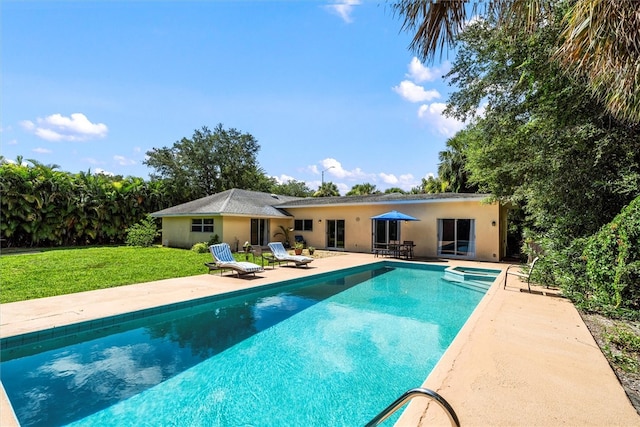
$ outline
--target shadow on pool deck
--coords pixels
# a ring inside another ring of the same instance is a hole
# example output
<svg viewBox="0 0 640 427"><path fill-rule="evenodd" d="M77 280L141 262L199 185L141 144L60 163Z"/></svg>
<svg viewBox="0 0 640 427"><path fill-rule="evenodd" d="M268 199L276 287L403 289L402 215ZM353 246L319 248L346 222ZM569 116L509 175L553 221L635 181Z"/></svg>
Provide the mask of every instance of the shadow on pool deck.
<svg viewBox="0 0 640 427"><path fill-rule="evenodd" d="M640 425L640 417L632 406L612 370L573 305L567 299L547 296L548 289L533 287L538 293L519 292L521 285L515 277L509 279L507 290L502 290L502 274L488 292L424 384L442 395L454 408L463 426L507 425L512 426L553 425ZM282 268L268 269L253 280L243 280L227 275L209 274L0 305L0 336L4 337L150 307L198 298L238 289L262 285L382 260L369 254L346 254L314 260L312 268ZM411 403L397 424L405 426L450 425L441 409L418 398ZM0 426L17 425L3 389L0 407ZM445 265L462 265L506 269L504 264L449 261Z"/></svg>

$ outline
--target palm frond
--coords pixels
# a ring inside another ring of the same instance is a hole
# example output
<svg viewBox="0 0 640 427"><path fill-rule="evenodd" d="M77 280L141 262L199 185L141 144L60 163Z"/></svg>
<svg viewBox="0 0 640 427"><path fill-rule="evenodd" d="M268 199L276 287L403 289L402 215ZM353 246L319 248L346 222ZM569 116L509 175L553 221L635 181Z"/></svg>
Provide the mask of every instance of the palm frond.
<svg viewBox="0 0 640 427"><path fill-rule="evenodd" d="M594 92L603 99L611 113L619 119L640 123L640 8L636 0L577 0L565 17L566 27L562 35L563 40L554 56L571 72L578 77L586 76Z"/></svg>

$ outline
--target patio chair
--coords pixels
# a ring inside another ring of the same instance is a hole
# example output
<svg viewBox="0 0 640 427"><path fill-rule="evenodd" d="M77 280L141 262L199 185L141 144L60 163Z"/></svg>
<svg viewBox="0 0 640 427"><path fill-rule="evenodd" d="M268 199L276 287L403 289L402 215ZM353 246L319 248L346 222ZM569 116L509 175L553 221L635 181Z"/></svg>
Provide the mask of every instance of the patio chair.
<svg viewBox="0 0 640 427"><path fill-rule="evenodd" d="M400 247L399 253L400 257L404 257L406 259L412 259L413 257L413 249L415 246L414 241L406 240L404 240Z"/></svg>
<svg viewBox="0 0 640 427"><path fill-rule="evenodd" d="M209 247L211 253L215 261L216 266L220 269L229 269L237 273L238 277L249 274L255 275L256 272L263 272L264 270L262 266L249 262L239 262L235 260L227 243L223 243L219 244L216 244Z"/></svg>
<svg viewBox="0 0 640 427"><path fill-rule="evenodd" d="M271 250L273 255L275 259L281 262L294 262L296 267L303 265L307 267L309 262L313 261L313 258L305 256L299 255L290 255L284 247L281 242L271 242L267 244Z"/></svg>
<svg viewBox="0 0 640 427"><path fill-rule="evenodd" d="M536 263L539 259L539 257L537 257L529 264L522 265L518 264L513 264L508 266L505 275L505 279L503 289L506 289L508 275L518 276L521 279L526 279L529 293L531 292L530 283L531 275L533 271L534 267ZM508 271L513 267L519 267L521 270L513 271Z"/></svg>

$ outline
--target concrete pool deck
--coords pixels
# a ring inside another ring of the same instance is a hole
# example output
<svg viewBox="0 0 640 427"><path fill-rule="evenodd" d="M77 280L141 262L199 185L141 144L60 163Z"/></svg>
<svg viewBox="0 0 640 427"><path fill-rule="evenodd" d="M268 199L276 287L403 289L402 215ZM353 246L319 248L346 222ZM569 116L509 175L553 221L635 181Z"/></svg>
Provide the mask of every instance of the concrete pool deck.
<svg viewBox="0 0 640 427"><path fill-rule="evenodd" d="M512 426L574 425L587 426L640 426L640 417L633 407L605 358L574 307L568 300L555 296L540 287L546 294L520 292L527 285L510 276L506 291L501 287L505 276L501 275L488 292L431 374L423 385L441 394L454 408L463 426L507 425ZM309 268L279 267L268 269L255 278L238 278L214 273L0 305L0 337L6 337L176 302L184 301L216 294L380 261L369 254L349 254L316 259ZM409 406L397 424L405 426L451 425L439 407L417 397ZM18 426L3 388L0 403L0 426ZM442 264L505 269L507 264L450 261Z"/></svg>

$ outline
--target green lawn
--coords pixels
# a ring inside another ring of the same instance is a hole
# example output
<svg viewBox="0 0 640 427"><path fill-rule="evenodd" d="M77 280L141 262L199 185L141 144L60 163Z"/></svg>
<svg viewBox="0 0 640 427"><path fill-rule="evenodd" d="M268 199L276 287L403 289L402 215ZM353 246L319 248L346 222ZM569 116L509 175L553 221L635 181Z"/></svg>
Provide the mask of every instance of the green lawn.
<svg viewBox="0 0 640 427"><path fill-rule="evenodd" d="M40 250L36 251L11 254L4 251L0 259L0 303L4 303L79 292L178 277L183 277L208 273L204 263L213 261L210 253L198 253L188 250L159 247L146 248L122 246L90 247ZM234 255L240 260L244 260L244 254Z"/></svg>

